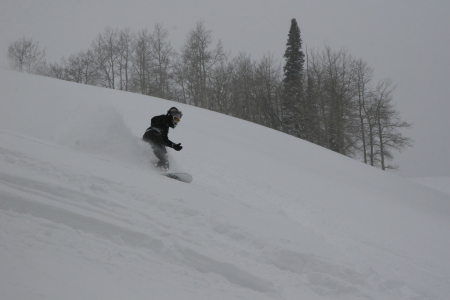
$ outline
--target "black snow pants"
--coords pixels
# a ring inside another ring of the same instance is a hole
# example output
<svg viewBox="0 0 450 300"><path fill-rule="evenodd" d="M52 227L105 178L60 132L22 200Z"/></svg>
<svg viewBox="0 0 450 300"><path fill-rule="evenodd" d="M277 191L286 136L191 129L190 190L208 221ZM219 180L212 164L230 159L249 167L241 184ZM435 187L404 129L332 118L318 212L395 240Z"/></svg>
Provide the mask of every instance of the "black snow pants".
<svg viewBox="0 0 450 300"><path fill-rule="evenodd" d="M155 164L157 168L162 168L168 171L169 167L168 155L167 152L165 142L160 131L158 129L148 128L143 137L143 140L151 145L152 148L155 155L158 160L159 161Z"/></svg>

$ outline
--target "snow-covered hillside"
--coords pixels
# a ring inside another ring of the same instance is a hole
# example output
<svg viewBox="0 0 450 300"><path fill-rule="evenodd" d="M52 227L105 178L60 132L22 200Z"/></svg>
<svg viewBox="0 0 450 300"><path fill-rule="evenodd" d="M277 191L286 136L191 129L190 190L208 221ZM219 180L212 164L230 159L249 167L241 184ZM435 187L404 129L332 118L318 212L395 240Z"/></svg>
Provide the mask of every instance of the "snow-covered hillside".
<svg viewBox="0 0 450 300"><path fill-rule="evenodd" d="M189 106L150 97L0 70L0 299L449 299L450 292L450 195L365 165L285 134L230 117ZM170 139L185 146L181 152L169 151L173 170L187 171L195 177L191 185L160 176L150 165L151 151L140 139L152 116L165 113L173 105L183 111L183 118L178 127L170 132Z"/></svg>

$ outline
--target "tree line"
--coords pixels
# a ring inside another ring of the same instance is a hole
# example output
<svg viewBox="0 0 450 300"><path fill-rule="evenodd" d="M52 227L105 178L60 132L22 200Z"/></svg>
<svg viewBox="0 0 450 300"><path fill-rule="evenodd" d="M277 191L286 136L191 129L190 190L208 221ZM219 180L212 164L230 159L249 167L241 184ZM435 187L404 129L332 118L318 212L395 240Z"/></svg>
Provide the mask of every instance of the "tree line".
<svg viewBox="0 0 450 300"><path fill-rule="evenodd" d="M196 27L188 32L184 43L177 52L170 44L168 31L160 24L156 24L151 32L147 28L134 33L129 29L115 29L108 27L93 40L89 49L62 58L59 62L47 63L45 49L40 48L39 43L24 37L11 44L8 49L8 58L12 67L19 70L69 81L144 94L204 108L246 120L281 131L382 169L396 168L388 163L393 157L392 150L400 150L412 145L412 140L402 135L400 130L411 125L403 121L393 102L394 85L389 78L374 82L374 70L362 59L353 57L347 49L333 50L328 45L322 50L310 50L304 55L300 33L296 20L292 18L284 58L284 67L270 52L257 61L243 51L233 57L224 47L221 41L213 44L212 32L206 29L203 21L197 22Z"/></svg>

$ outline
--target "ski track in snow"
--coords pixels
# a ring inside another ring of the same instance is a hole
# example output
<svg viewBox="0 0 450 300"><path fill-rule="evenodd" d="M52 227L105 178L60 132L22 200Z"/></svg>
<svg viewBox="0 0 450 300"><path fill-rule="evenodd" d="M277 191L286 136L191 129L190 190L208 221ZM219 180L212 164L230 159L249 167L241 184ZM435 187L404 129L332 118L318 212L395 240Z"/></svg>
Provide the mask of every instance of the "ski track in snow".
<svg viewBox="0 0 450 300"><path fill-rule="evenodd" d="M0 298L7 299L238 299L444 299L449 285L448 260L439 266L433 257L420 256L420 249L406 249L407 245L418 245L405 239L405 248L399 248L400 242L384 238L383 231L370 227L376 218L364 213L372 208L375 215L383 213L386 218L402 218L402 211L422 223L431 213L435 218L429 229L441 228L443 234L448 233L448 221L444 218L447 208L443 194L429 203L442 208L441 215L431 208L420 215L415 208L421 201L404 206L400 196L390 206L391 211L380 211L371 187L343 191L343 195L352 199L368 194L366 202L341 201L344 197L335 193L346 189L332 174L306 165L298 172L308 174L311 192L295 197L297 192L286 188L298 173L292 173L284 182L274 182L271 172L251 176L252 170L231 171L241 159L253 164L244 154L256 144L246 140L236 146L232 152L218 150L224 160L230 159L230 170L224 162L203 159L201 154L197 156L180 151L180 157L172 158L174 167L196 171L192 185L162 177L149 167L150 152L146 144L139 141L134 132L136 127L123 103L108 106L82 103L76 109L61 104L52 107L50 116L42 123L30 121L31 129L14 122L0 121ZM81 89L80 98L104 90L61 82L61 91L69 96L71 89ZM344 204L359 211L360 215L347 214L362 226L361 232L336 211L345 212ZM336 203L329 202L327 189L321 189L318 181L331 177L328 188L336 198ZM450 248L446 237L438 244L432 245L434 253L444 253ZM271 155L271 147L254 154L256 163ZM34 81L35 77L6 73L21 80ZM197 133L201 136L213 137L207 128ZM169 102L158 100L157 107L167 107ZM7 93L8 97L26 97L18 93ZM20 117L12 102L5 102ZM39 104L30 104L37 114ZM36 84L46 86L48 78ZM189 124L189 113L185 113L185 123ZM406 216L404 226L412 226ZM51 80L51 87L60 83ZM174 133L173 140L182 138ZM266 162L269 169L276 165ZM122 117L121 109L129 115Z"/></svg>

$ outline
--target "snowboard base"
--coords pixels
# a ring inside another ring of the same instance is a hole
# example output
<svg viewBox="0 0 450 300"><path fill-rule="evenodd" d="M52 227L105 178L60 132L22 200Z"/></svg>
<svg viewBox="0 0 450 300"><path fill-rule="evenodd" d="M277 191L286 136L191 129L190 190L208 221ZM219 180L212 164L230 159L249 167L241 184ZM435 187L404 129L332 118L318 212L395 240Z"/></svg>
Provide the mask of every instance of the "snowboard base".
<svg viewBox="0 0 450 300"><path fill-rule="evenodd" d="M163 175L170 178L178 180L183 182L188 183L192 182L193 178L192 175L188 174L189 173L173 172L169 172L167 173L160 173Z"/></svg>

